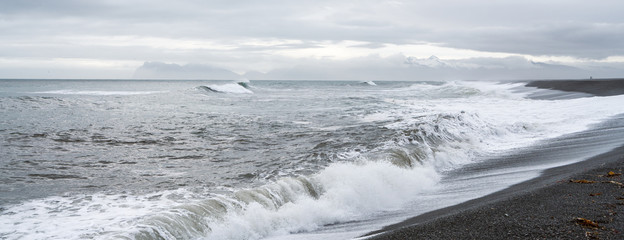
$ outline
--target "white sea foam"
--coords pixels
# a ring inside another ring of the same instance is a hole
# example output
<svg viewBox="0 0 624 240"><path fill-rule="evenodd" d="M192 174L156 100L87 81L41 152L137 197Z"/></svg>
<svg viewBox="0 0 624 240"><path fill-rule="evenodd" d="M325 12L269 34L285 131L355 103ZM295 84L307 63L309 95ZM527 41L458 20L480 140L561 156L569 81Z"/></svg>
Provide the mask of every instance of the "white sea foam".
<svg viewBox="0 0 624 240"><path fill-rule="evenodd" d="M100 232L113 230L117 229L119 224L127 224L138 217L147 215L154 211L162 210L171 206L179 204L176 200L189 198L190 193L181 189L174 191L167 191L156 194L145 195L141 196L96 194L92 195L58 196L32 200L8 207L0 219L0 236L7 239L81 239L98 237Z"/></svg>
<svg viewBox="0 0 624 240"><path fill-rule="evenodd" d="M527 146L537 141L556 137L566 134L585 130L592 124L597 123L622 112L621 104L624 100L624 96L598 97L561 100L532 100L521 97L530 93L515 93L511 90L519 84L498 84L473 82L452 83L453 88L462 86L471 88L479 93L473 96L464 98L422 99L400 100L386 98L386 102L402 106L402 108L376 112L370 116L364 116L365 121L384 119L404 119L386 126L395 129L404 129L419 123L426 123L422 126L431 128L440 116L453 116L462 117L461 121L444 121L448 124L446 131L464 132L468 136L480 142L480 147L486 151L500 151ZM466 127L473 128L466 133Z"/></svg>
<svg viewBox="0 0 624 240"><path fill-rule="evenodd" d="M334 164L307 179L287 178L256 189L240 190L233 194L205 199L183 189L141 196L109 195L100 194L49 198L30 201L10 207L4 213L0 223L2 236L13 239L26 236L30 239L66 239L136 237L144 235L159 236L167 238L256 239L268 236L315 230L323 225L363 219L376 211L398 209L413 196L432 189L439 175L431 168L401 168L386 162L363 162L359 163L340 163Z"/></svg>
<svg viewBox="0 0 624 240"><path fill-rule="evenodd" d="M365 219L372 213L383 210L398 209L413 196L432 190L438 176L432 168L420 168L412 169L400 168L387 162L364 162L359 164L355 163L347 163L333 164L319 173L310 177L309 182L316 193L310 194L310 190L296 181L284 179L272 185L263 187L260 195L250 195L248 190L245 195L235 194L237 198L228 201L239 202L234 206L241 206L240 210L234 207L229 209L219 222L210 226L211 230L205 238L210 239L258 239L269 236L281 235L298 232L315 230L324 225Z"/></svg>

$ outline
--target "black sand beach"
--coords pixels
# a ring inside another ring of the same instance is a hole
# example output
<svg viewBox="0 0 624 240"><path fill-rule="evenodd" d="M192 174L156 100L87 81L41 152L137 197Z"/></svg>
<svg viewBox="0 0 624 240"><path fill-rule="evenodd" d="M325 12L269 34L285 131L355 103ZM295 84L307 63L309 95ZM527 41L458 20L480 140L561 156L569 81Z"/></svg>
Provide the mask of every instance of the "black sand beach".
<svg viewBox="0 0 624 240"><path fill-rule="evenodd" d="M532 81L525 85L528 87L535 87L543 89L548 89L572 92L578 92L591 94L597 96L606 96L619 95L624 94L624 79L598 79L594 80L546 80Z"/></svg>
<svg viewBox="0 0 624 240"><path fill-rule="evenodd" d="M624 189L622 185L624 178L620 174L624 172L624 146L613 151L596 157L587 161L548 170L540 178L519 184L500 192L455 206L428 213L408 220L399 224L389 226L379 234L369 239L624 239ZM584 171L571 176L566 176L575 171ZM586 180L591 183L571 182ZM608 176L611 171L616 176ZM584 222L586 219L592 222Z"/></svg>
<svg viewBox="0 0 624 240"><path fill-rule="evenodd" d="M573 164L548 169L539 177L486 196L456 205L420 215L369 234L369 239L624 239L624 176L624 144L623 117L619 116L596 129L568 138L559 139L543 149L519 156L510 156L511 161L502 160L500 164L510 164L521 158L538 160L556 157L564 157L577 151L581 152L606 142L614 143L620 146L610 151ZM590 93L597 96L624 94L624 79L612 80L570 81L535 81L526 85L542 88Z"/></svg>

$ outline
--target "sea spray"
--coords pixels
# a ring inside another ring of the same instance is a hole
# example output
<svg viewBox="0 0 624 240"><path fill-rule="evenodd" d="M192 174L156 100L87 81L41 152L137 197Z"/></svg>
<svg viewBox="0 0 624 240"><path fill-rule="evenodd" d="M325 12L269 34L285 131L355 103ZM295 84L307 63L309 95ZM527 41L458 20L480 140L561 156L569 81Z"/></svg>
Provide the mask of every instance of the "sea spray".
<svg viewBox="0 0 624 240"><path fill-rule="evenodd" d="M59 197L36 200L13 206L3 211L5 217L0 223L6 227L12 222L20 223L9 236L35 236L32 232L44 232L39 237L71 239L89 238L104 239L114 238L129 239L255 239L268 236L315 230L325 225L366 219L377 212L396 210L419 194L432 190L440 177L433 168L426 166L411 168L402 168L385 161L366 161L368 162L337 163L310 177L288 177L258 188L237 190L231 194L211 194L207 197L181 189L140 196L98 194L94 195Z"/></svg>
<svg viewBox="0 0 624 240"><path fill-rule="evenodd" d="M273 210L258 202L246 203L241 211L233 211L225 217L223 222L213 227L207 239L258 239L262 237L315 230L322 226L336 223L362 220L378 211L389 210L395 210L420 193L430 191L440 176L431 168L401 168L382 160L381 162L343 163L333 164L316 175L311 177L311 181L320 191L318 198L307 194L298 195L293 201L286 203L277 209Z"/></svg>

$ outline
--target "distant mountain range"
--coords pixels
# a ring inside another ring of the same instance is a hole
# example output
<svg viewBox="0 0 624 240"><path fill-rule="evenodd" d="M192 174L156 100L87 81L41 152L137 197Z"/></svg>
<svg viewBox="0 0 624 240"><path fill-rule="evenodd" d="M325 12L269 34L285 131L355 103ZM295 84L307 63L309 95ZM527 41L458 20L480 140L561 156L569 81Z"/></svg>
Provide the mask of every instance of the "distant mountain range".
<svg viewBox="0 0 624 240"><path fill-rule="evenodd" d="M266 73L251 71L241 75L226 69L200 64L193 64L179 65L174 63L146 62L136 70L133 77L137 79L196 79L219 80L372 80L494 80L546 79L551 78L587 78L598 71L607 71L611 69L598 69L594 70L582 69L571 66L530 61L522 57L490 58L476 58L453 60L443 60L435 56L427 58L403 57L402 59L368 58L355 61L339 61L317 62L313 64L303 64L292 67L275 69Z"/></svg>
<svg viewBox="0 0 624 240"><path fill-rule="evenodd" d="M142 66L135 70L133 78L138 79L188 79L233 80L237 80L243 77L241 75L225 69L199 64L192 64L180 65L171 63L153 62L145 62Z"/></svg>

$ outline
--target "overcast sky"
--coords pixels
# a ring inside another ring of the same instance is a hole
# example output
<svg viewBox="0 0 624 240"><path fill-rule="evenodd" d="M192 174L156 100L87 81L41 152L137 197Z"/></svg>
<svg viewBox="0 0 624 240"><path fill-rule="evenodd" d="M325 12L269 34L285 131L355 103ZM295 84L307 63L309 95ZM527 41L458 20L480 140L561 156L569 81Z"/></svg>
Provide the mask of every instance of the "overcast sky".
<svg viewBox="0 0 624 240"><path fill-rule="evenodd" d="M0 5L0 78L131 78L134 72L146 62L158 62L182 65L198 64L228 69L240 74L250 71L268 72L281 69L295 69L310 65L323 66L341 66L366 61L364 65L392 61L396 64L404 64L406 58L425 59L434 54L443 61L476 64L484 59L526 59L526 61L570 66L583 69L608 69L605 78L624 72L624 1L618 0L589 1L585 0L463 1L430 0L416 1L340 1L336 0L294 1L265 0L261 1L158 0L1 0Z"/></svg>

